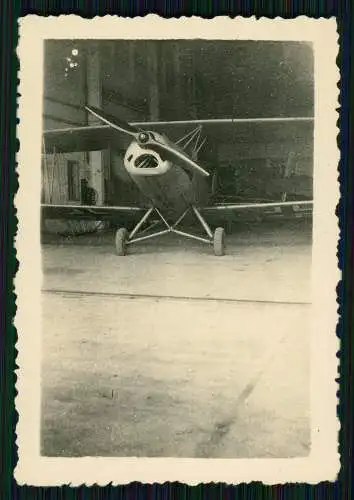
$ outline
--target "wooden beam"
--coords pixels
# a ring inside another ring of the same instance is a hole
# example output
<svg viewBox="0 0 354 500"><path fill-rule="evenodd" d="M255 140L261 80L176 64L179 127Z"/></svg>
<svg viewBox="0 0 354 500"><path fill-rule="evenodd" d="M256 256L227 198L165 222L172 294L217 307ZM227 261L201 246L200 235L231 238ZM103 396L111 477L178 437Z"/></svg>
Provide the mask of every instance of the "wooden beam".
<svg viewBox="0 0 354 500"><path fill-rule="evenodd" d="M80 121L82 122L72 120L65 118L61 118L57 116L45 113L44 115L43 113L43 118L50 120L55 121L59 123L63 123L68 125L81 126L85 126L85 125L84 121Z"/></svg>
<svg viewBox="0 0 354 500"><path fill-rule="evenodd" d="M149 49L148 65L149 77L148 79L149 83L149 112L151 120L159 120L159 73L158 56L157 52L158 48L156 42L152 42L148 45Z"/></svg>
<svg viewBox="0 0 354 500"><path fill-rule="evenodd" d="M44 100L57 104L58 104L72 108L77 110L82 111L84 110L83 106L78 105L63 101L63 100L47 96L44 96Z"/></svg>

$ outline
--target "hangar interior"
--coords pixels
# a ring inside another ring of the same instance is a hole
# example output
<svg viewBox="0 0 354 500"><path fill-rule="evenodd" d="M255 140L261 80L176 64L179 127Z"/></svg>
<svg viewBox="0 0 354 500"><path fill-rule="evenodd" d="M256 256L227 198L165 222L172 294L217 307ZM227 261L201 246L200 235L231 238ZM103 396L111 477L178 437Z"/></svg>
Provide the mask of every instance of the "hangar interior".
<svg viewBox="0 0 354 500"><path fill-rule="evenodd" d="M310 362L311 312L311 223L300 218L293 222L286 218L267 224L245 224L227 237L227 254L217 258L200 242L180 237L143 241L122 259L113 253L110 230L57 241L57 234L65 228L79 232L93 221L48 220L45 228L56 234L42 246L42 307L41 454L52 457L108 457L287 458L308 456L311 450ZM84 110L84 104L95 106L128 121L159 121L225 118L312 117L314 113L314 91L313 54L311 44L290 42L179 40L160 41L118 40L49 40L45 43L43 130L79 127L95 122ZM229 200L280 199L285 191L291 199L312 199L313 137L300 123L284 126L270 122L259 130L251 126L214 128L197 160L217 178L216 198ZM94 191L96 204L139 203L139 193L124 179L123 152L104 151L65 153L45 151L42 164L42 199L45 203L83 204L83 180ZM178 139L172 126L170 139Z"/></svg>
<svg viewBox="0 0 354 500"><path fill-rule="evenodd" d="M84 126L95 121L85 112L84 104L96 106L129 122L184 120L222 118L311 117L314 113L314 96L313 53L311 44L293 42L178 40L110 40L97 42L89 40L48 40L45 44L43 119L43 130L59 129ZM296 199L312 199L313 137L296 124L285 128L280 124L270 124L256 133L252 126L221 128L206 136L207 140L198 157L199 163L212 172L217 187L215 196L224 200L278 200L284 191ZM119 175L113 175L116 164L122 163L123 154L113 154L109 150L59 154L54 151L44 151L42 163L42 202L47 203L83 203L83 180L95 195L92 203L112 205L130 201L138 202L140 195L118 167ZM172 140L179 139L172 127L168 132Z"/></svg>

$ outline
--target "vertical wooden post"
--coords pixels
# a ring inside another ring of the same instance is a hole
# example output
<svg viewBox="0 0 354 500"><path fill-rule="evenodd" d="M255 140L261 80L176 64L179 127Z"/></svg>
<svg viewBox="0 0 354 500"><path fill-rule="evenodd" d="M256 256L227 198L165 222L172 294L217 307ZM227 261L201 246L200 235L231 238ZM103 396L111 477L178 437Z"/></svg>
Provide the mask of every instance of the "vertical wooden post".
<svg viewBox="0 0 354 500"><path fill-rule="evenodd" d="M132 40L128 42L128 69L127 74L129 75L128 78L132 84L135 80L135 41Z"/></svg>
<svg viewBox="0 0 354 500"><path fill-rule="evenodd" d="M178 42L173 43L173 72L172 76L173 88L172 102L174 103L174 107L173 111L177 114L177 118L181 118L179 114L180 107L183 100L184 92L183 84L181 76L181 67L180 50L180 46Z"/></svg>
<svg viewBox="0 0 354 500"><path fill-rule="evenodd" d="M158 51L157 42L148 42L149 44L148 56L149 80L150 97L149 104L149 112L151 120L159 120L159 70Z"/></svg>
<svg viewBox="0 0 354 500"><path fill-rule="evenodd" d="M86 57L86 91L87 89L86 101L88 105L92 105L98 107L102 107L102 90L99 45L94 43L90 52ZM97 194L96 204L101 206L104 202L104 176L103 153L102 151L89 152L90 174L90 184ZM88 113L88 121L89 123L96 120Z"/></svg>

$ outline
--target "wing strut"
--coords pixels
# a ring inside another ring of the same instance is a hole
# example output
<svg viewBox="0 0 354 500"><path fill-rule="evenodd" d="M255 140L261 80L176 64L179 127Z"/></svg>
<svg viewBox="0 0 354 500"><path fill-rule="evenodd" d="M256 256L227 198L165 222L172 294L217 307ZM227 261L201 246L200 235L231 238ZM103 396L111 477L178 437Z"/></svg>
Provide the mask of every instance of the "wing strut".
<svg viewBox="0 0 354 500"><path fill-rule="evenodd" d="M176 140L176 144L180 146L184 151L192 142L192 150L191 154L193 158L195 158L206 141L206 138L201 140L202 124L197 127L189 132L177 141Z"/></svg>

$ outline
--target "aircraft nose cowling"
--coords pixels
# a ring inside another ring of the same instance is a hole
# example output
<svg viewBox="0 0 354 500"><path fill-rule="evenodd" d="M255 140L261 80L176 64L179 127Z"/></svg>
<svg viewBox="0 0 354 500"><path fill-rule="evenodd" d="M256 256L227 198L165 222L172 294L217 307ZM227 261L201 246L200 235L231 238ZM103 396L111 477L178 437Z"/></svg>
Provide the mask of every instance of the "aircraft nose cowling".
<svg viewBox="0 0 354 500"><path fill-rule="evenodd" d="M171 166L171 162L163 160L157 152L141 147L135 140L128 148L124 157L124 165L129 174L136 176L144 176L161 175L167 172Z"/></svg>

